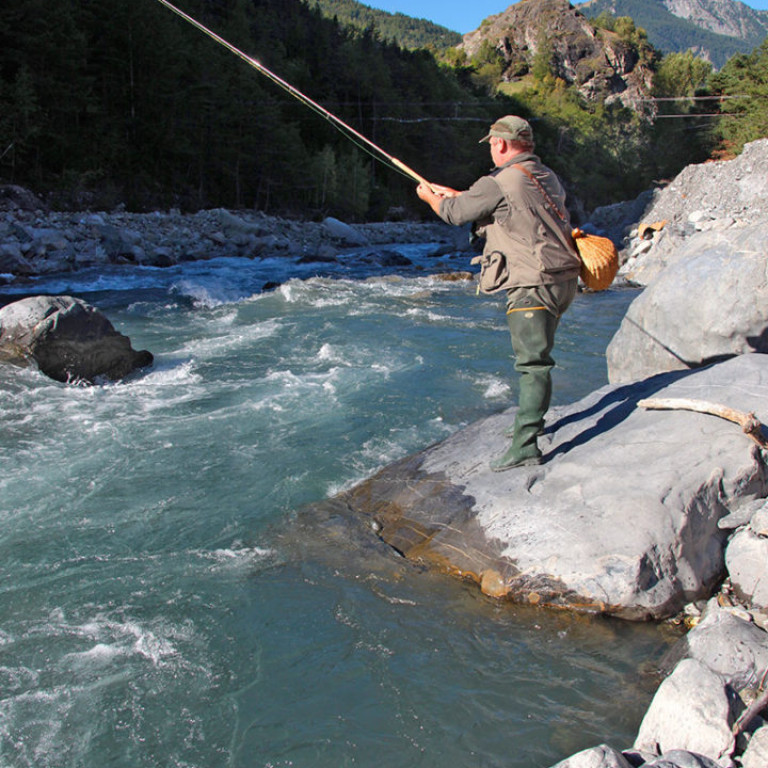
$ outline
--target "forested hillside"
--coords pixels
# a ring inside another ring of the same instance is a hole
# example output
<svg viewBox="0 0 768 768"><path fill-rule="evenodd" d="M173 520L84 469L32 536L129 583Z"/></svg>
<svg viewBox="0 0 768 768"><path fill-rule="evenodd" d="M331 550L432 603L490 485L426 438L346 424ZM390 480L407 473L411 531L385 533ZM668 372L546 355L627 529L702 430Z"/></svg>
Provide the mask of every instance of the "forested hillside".
<svg viewBox="0 0 768 768"><path fill-rule="evenodd" d="M749 54L740 54L729 60L722 70L712 77L709 83L710 90L723 98L723 116L718 122L716 130L723 146L739 152L744 144L761 137L768 137L768 37L762 44Z"/></svg>
<svg viewBox="0 0 768 768"><path fill-rule="evenodd" d="M330 214L356 220L383 218L394 207L425 215L414 194L414 182L379 164L322 118L155 0L101 0L97 4L78 0L4 0L0 8L0 183L24 184L56 205L74 208L126 205L129 209L227 207L254 207L268 212L312 218ZM543 48L523 80L505 94L500 87L498 51L485 45L473 58L438 60L427 50L410 51L381 39L375 30L344 27L301 0L178 0L178 5L428 179L462 188L490 166L487 147L476 142L495 117L512 112L528 117L534 125L539 153L565 179L572 205L581 210L635 196L656 179L671 176L686 164L707 157L713 122L653 121L653 110L641 114L618 103L586 102L576 87L562 80L550 48ZM677 95L690 96L701 78L684 60L667 68L666 79ZM644 44L634 27L625 25L618 34L630 56ZM697 112L692 101L677 111Z"/></svg>
<svg viewBox="0 0 768 768"><path fill-rule="evenodd" d="M432 48L439 49L459 44L462 35L425 19L416 18L400 13L390 13L372 8L355 0L304 0L311 6L316 5L326 17L338 19L342 25L349 25L362 30L373 28L381 39L395 43L405 48Z"/></svg>
<svg viewBox="0 0 768 768"><path fill-rule="evenodd" d="M328 208L350 215L379 214L412 193L413 183L371 163L368 156L334 131L329 124L154 0L101 0L97 4L73 0L3 0L0 16L0 177L40 189L92 192L138 207L172 203L186 208L217 205L289 209L296 214ZM299 0L179 0L179 6L251 55L423 174L463 180L479 169L475 146L459 139L467 124L417 122L460 109L469 111L483 127L499 110L460 86L454 73L441 68L427 52L407 52L366 33L351 33Z"/></svg>

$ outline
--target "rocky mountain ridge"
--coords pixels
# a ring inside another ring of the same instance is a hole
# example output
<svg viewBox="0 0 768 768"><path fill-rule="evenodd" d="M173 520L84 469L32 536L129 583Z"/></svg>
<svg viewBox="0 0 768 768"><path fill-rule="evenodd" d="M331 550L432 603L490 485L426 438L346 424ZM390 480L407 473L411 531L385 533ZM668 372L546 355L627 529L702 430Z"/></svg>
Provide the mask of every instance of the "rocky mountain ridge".
<svg viewBox="0 0 768 768"><path fill-rule="evenodd" d="M509 83L533 70L537 57L548 56L551 71L569 85L575 85L582 96L589 101L620 101L622 105L641 111L652 82L652 71L641 59L636 48L612 32L596 29L583 14L566 0L524 0L489 18L477 30L465 35L460 46L471 59L488 41L500 52L504 61L503 80Z"/></svg>
<svg viewBox="0 0 768 768"><path fill-rule="evenodd" d="M754 38L758 41L768 33L768 13L754 10L739 0L660 0L669 12L680 18L686 19L703 28L718 34L750 40Z"/></svg>
<svg viewBox="0 0 768 768"><path fill-rule="evenodd" d="M615 17L628 16L647 32L650 43L664 53L692 51L719 69L732 54L750 52L760 44L768 34L768 11L758 11L737 0L589 0L578 8L591 19L606 11Z"/></svg>

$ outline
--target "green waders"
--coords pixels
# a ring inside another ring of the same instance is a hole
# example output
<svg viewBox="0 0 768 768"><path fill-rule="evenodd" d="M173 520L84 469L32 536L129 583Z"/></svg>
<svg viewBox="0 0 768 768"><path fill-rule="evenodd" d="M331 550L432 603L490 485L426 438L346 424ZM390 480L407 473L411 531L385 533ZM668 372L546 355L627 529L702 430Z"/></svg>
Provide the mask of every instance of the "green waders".
<svg viewBox="0 0 768 768"><path fill-rule="evenodd" d="M551 371L555 363L551 354L560 317L570 304L576 292L577 280L573 279L559 284L511 289L508 293L507 318L513 348L516 358L515 369L519 374L519 387L518 408L512 432L512 445L504 454L490 464L492 470L501 471L519 466L533 465L541 463L541 453L537 444L537 438L543 428L544 418L550 404L552 391Z"/></svg>

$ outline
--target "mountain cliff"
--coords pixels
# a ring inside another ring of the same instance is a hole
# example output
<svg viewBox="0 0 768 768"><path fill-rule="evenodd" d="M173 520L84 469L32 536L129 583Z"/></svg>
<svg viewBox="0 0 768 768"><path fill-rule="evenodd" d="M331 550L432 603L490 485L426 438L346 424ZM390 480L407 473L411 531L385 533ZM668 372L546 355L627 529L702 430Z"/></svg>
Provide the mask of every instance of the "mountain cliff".
<svg viewBox="0 0 768 768"><path fill-rule="evenodd" d="M522 0L501 13L487 18L479 29L465 35L459 47L464 50L468 58L478 55L484 47L492 46L503 58L502 80L510 82L531 72L538 63L545 62L552 74L569 85L575 86L582 97L590 101L604 101L608 104L615 101L639 111L652 83L650 63L652 52L649 48L604 29L596 29L583 14L566 0Z"/></svg>
<svg viewBox="0 0 768 768"><path fill-rule="evenodd" d="M579 7L584 14L594 18L605 12L617 17L628 16L647 32L650 43L664 53L690 50L720 68L732 54L750 52L762 42L768 34L768 11L756 11L738 0L589 0Z"/></svg>

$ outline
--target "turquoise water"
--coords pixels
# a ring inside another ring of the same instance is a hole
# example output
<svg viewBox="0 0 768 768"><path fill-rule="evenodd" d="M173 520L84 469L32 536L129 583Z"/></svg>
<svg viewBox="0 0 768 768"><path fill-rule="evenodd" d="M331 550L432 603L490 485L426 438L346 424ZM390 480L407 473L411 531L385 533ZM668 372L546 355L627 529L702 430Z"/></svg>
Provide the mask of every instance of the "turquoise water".
<svg viewBox="0 0 768 768"><path fill-rule="evenodd" d="M118 329L155 354L154 368L126 383L86 387L60 385L33 371L0 366L0 766L10 766L264 766L495 766L545 767L579 749L605 742L629 748L656 681L637 668L652 668L673 638L662 628L578 617L493 602L468 585L420 570L342 530L321 533L297 522L297 511L370 475L379 468L514 402L515 386L501 300L476 296L470 284L442 282L427 275L453 264L427 260L425 248L397 247L427 269L399 276L357 266L317 275L316 267L280 262L219 260L164 270L130 268L52 278L0 294L3 303L25 292L73 293L102 308ZM555 402L569 402L606 383L604 349L633 294L613 291L579 297L563 321L556 355ZM265 279L287 280L278 290L261 293Z"/></svg>

